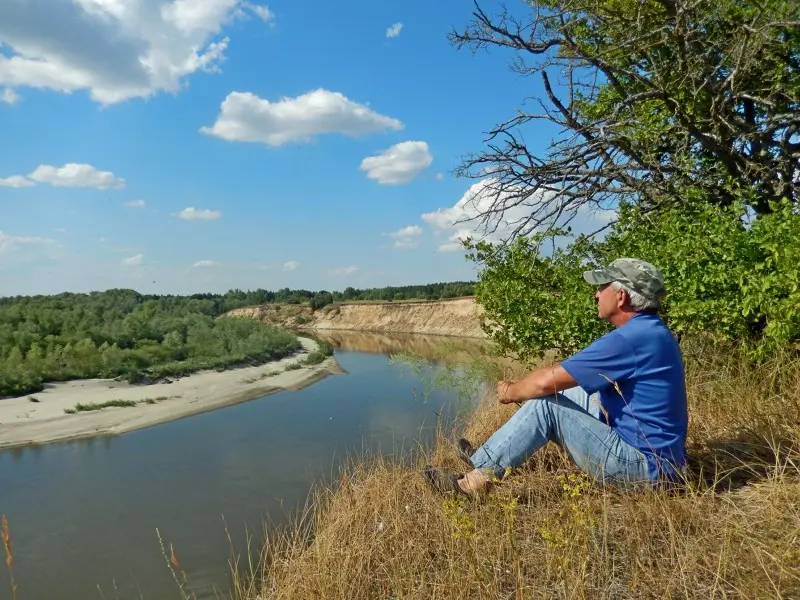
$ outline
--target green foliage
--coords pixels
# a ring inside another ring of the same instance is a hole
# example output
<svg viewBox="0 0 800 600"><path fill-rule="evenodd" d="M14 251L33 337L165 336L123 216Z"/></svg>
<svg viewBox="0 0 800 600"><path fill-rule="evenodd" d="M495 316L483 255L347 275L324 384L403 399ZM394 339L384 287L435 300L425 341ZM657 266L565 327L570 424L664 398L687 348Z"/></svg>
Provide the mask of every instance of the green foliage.
<svg viewBox="0 0 800 600"><path fill-rule="evenodd" d="M502 351L511 352L525 362L553 348L567 355L584 346L587 342L608 330L607 326L596 318L592 291L582 280L585 261L584 252L577 246L570 251L556 249L551 256L542 256L538 249L548 236L541 234L530 238L518 238L510 245L497 247L484 242L471 244L469 258L482 266L476 292L476 299L482 306L490 322L497 324L484 326Z"/></svg>
<svg viewBox="0 0 800 600"><path fill-rule="evenodd" d="M326 341L318 341L319 348L308 355L304 361L304 364L309 365L314 365L322 363L327 358L333 355L333 348Z"/></svg>
<svg viewBox="0 0 800 600"><path fill-rule="evenodd" d="M484 243L472 244L470 258L483 266L475 294L490 321L498 323L500 327L488 328L501 349L527 359L553 348L567 354L579 350L608 329L597 317L592 299L594 290L582 280L582 271L623 256L642 258L654 264L664 273L667 295L661 312L675 334L705 334L715 340L744 342L753 358L760 359L800 339L800 216L791 202L774 203L768 213L753 217L743 202L726 207L697 202L682 207L649 214L627 206L621 207L619 220L604 241L591 243L581 238L545 257L538 251L541 238L519 239L508 247L494 248Z"/></svg>
<svg viewBox="0 0 800 600"><path fill-rule="evenodd" d="M100 410L113 407L133 407L139 404L135 401L116 399L100 403L77 403L75 407L71 409L65 409L65 413L70 414L74 414L78 412L87 412Z"/></svg>
<svg viewBox="0 0 800 600"><path fill-rule="evenodd" d="M300 347L296 336L253 320L215 317L220 309L212 301L189 297L146 297L124 289L95 294L65 294L49 297L0 299L0 395L19 395L40 391L44 382L97 377L122 377L131 382L146 381L172 375L183 375L202 369L218 369L240 364L258 364L289 355Z"/></svg>

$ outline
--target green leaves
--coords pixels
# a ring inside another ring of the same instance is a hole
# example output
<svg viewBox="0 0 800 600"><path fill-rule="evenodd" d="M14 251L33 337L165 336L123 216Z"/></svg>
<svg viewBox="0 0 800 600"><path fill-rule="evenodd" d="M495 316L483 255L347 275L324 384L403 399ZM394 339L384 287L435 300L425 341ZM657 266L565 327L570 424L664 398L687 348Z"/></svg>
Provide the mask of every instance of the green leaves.
<svg viewBox="0 0 800 600"><path fill-rule="evenodd" d="M667 294L661 313L675 334L704 334L718 340L743 342L753 358L760 360L800 339L800 214L789 201L772 204L770 213L753 217L743 201L725 208L696 202L680 207L649 214L630 206L621 207L619 220L605 240L598 242L559 236L563 248L545 257L540 251L544 239L556 232L518 240L506 247L496 248L484 243L471 244L471 257L481 268L476 296L493 325L487 328L501 349L527 361L553 348L567 354L582 348L609 329L597 319L592 299L594 290L583 281L582 272L595 264L604 264L625 256L644 259L656 265L664 274Z"/></svg>
<svg viewBox="0 0 800 600"><path fill-rule="evenodd" d="M557 250L550 258L539 254L539 245L548 235L541 235L531 238L518 238L511 246L495 248L484 242L472 244L473 259L483 266L476 289L476 299L482 306L490 324L485 327L502 351L512 353L526 363L553 349L569 354L579 349L592 339L608 330L605 324L597 319L593 299L594 290L582 280L584 258L576 245L568 252Z"/></svg>

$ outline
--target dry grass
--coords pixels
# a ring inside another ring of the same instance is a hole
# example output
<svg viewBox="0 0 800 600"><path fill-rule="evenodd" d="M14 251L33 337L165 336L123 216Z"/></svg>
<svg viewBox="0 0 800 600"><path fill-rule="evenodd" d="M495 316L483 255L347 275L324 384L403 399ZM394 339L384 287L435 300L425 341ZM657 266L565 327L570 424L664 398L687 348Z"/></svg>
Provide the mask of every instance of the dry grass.
<svg viewBox="0 0 800 600"><path fill-rule="evenodd" d="M239 600L294 599L364 599L703 598L800 598L800 361L784 357L756 369L744 360L696 345L685 347L688 369L692 468L684 489L677 492L621 493L589 482L551 445L479 502L438 497L429 491L416 470L377 458L353 465L332 488L319 490L295 526L270 534L256 566L233 568ZM480 443L516 409L497 406L493 396L486 396L467 425L467 436ZM441 435L431 456L419 456L417 467L427 460L461 471L451 436Z"/></svg>

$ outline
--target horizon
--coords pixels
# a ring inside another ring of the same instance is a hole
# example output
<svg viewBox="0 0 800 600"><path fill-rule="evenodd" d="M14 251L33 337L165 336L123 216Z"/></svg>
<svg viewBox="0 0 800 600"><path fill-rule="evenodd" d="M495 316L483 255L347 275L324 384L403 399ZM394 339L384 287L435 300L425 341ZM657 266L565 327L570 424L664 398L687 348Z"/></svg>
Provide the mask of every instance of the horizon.
<svg viewBox="0 0 800 600"><path fill-rule="evenodd" d="M298 292L306 292L314 295L326 293L333 294L343 294L346 289L352 285L342 289L330 289L283 288L276 289L260 288L242 289L234 288L221 292L198 292L183 294L161 293L145 293L132 288L109 288L101 290L93 290L78 292L68 291L46 294L6 295L0 295L0 302L7 300L29 299L41 297L55 297L65 295L83 296L96 295L114 292L132 292L144 297L184 297L207 296L224 296L234 293L252 294L264 292L277 294L285 289L291 293ZM462 285L475 285L477 281L463 280L465 281L442 281L425 283L393 285L364 288L353 287L355 292L365 292L386 289L403 289L429 286ZM443 298L436 301L451 300L473 296L459 296L451 298ZM390 302L397 300L386 300Z"/></svg>

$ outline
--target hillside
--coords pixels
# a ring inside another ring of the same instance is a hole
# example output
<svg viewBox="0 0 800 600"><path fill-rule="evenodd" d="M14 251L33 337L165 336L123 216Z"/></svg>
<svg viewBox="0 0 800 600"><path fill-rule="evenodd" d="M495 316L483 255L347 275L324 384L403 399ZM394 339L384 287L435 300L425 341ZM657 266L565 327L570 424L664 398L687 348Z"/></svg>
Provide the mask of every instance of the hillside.
<svg viewBox="0 0 800 600"><path fill-rule="evenodd" d="M369 331L389 333L407 333L482 338L486 337L481 328L481 312L472 297L448 300L371 303L344 303L330 305L316 311L307 306L272 304L231 310L227 315L254 318L264 323L312 330L336 330Z"/></svg>

